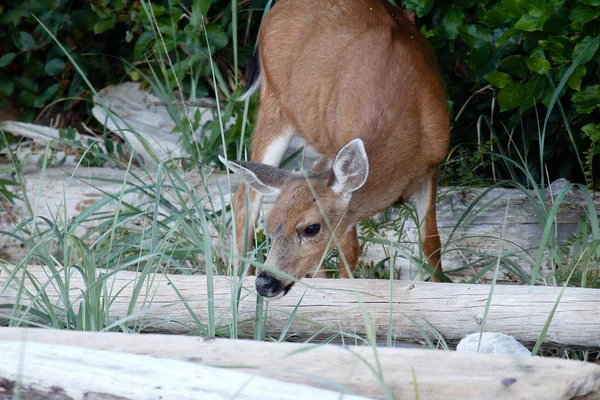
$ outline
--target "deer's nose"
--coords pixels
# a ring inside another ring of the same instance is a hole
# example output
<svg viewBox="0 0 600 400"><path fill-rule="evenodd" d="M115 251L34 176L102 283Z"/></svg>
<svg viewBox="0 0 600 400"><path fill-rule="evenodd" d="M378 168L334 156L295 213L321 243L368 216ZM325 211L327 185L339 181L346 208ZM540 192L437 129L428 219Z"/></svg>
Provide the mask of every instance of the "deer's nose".
<svg viewBox="0 0 600 400"><path fill-rule="evenodd" d="M275 296L281 292L283 286L281 281L274 277L265 273L260 273L257 277L255 282L256 288L259 294L265 297L271 297Z"/></svg>

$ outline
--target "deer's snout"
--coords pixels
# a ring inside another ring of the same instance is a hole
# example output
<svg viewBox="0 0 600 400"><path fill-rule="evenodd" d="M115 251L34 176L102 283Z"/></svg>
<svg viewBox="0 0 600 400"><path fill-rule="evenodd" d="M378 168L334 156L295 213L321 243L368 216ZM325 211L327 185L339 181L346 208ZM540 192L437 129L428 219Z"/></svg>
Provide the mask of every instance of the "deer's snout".
<svg viewBox="0 0 600 400"><path fill-rule="evenodd" d="M281 293L284 289L283 282L276 277L266 273L262 272L257 276L255 283L257 291L261 296L266 297L274 297ZM287 289L285 292L287 293Z"/></svg>

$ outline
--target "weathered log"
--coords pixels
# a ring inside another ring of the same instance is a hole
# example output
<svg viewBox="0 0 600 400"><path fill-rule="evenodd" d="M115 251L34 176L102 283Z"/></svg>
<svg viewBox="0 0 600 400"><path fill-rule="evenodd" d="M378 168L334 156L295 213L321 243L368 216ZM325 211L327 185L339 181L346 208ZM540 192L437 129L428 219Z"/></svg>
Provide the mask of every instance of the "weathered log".
<svg viewBox="0 0 600 400"><path fill-rule="evenodd" d="M295 399L300 400L313 398L337 400L341 395L336 392L293 383L283 382L228 369L211 367L182 361L118 352L22 341L0 341L0 353L2 357L0 364L0 398L24 398L50 398L54 400L92 399L201 399L211 400L236 398L249 400L254 399ZM344 394L344 398L359 400L367 398ZM2 392L8 392L7 386L11 391L4 397Z"/></svg>
<svg viewBox="0 0 600 400"><path fill-rule="evenodd" d="M271 379L332 390L346 389L359 395L376 398L386 398L386 389L395 399L413 399L417 391L422 399L549 399L600 398L600 367L593 364L550 358L448 352L416 349L406 349L359 346L310 345L178 336L150 335L142 336L118 333L96 333L34 329L0 328L0 343L12 343L11 349L25 349L28 357L33 351L31 345L75 346L88 349L128 353L218 367L224 367ZM116 364L116 359L110 359L112 365ZM130 370L129 362L123 368ZM62 353L58 359L67 357ZM380 378L375 371L381 371Z"/></svg>
<svg viewBox="0 0 600 400"><path fill-rule="evenodd" d="M525 193L516 190L495 189L483 196L479 204L487 204L486 208L473 219L459 223L465 211L485 189L447 190L443 189L438 208L438 223L443 245L447 246L442 255L445 269L453 280L470 279L489 264L495 265L495 258L501 255L512 254L511 260L527 274L531 274L531 266L539 248L542 230ZM31 171L25 175L26 195L31 205L35 205L39 187L43 194L36 210L38 216L53 219L57 214L70 220L107 193L120 194L125 176L125 171L102 168L79 168L76 173L77 178L71 178L72 169L64 170L48 169L43 176L39 171ZM564 201L555 221L555 229L561 242L576 232L579 218L585 215L585 202L577 191L573 191ZM408 252L418 258L418 237L414 222L407 220L404 232L382 229L381 236L396 243L401 234L400 242L408 246ZM24 203L18 201L14 206L7 205L0 213L0 230L11 231L30 214ZM225 174L215 174L209 176L207 183L213 204L217 207L222 207L220 194L225 193L225 202L229 201L230 194ZM367 241L363 249L362 263L376 263L388 257L394 251L389 246ZM28 254L28 249L16 240L7 238L0 243L0 256L14 262L22 260ZM402 255L397 255L395 264L401 279L420 279L419 269ZM519 282L523 279L502 261L497 282ZM200 198L206 193L199 174L190 173L185 180ZM133 204L151 212L152 202L148 202L146 196L131 194L124 199ZM92 219L81 224L75 234L80 235L96 227L101 219ZM552 270L546 251L539 276L543 278ZM101 210L107 213L114 213L118 206L118 201L112 201ZM216 235L213 243L225 243L231 236ZM173 199L173 204L177 204L178 199L165 189L160 195ZM265 198L263 207L266 211L272 206L274 198ZM141 173L150 184L156 181L156 177ZM239 182L236 176L231 175L232 191ZM600 210L600 195L596 200L596 207ZM560 185L553 185L554 197ZM491 271L483 276L489 280ZM507 205L511 211L506 215ZM451 233L459 225L451 238Z"/></svg>
<svg viewBox="0 0 600 400"><path fill-rule="evenodd" d="M508 334L524 344L532 344L538 340L560 295L561 288L536 286L497 285L491 298L488 314L484 325L484 315L491 287L480 284L438 284L422 282L393 281L377 280L303 279L282 299L269 301L266 333L277 338L287 326L291 314L298 308L288 332L295 338L318 336L344 335L348 341L350 335L367 336L363 312L378 340L387 340L388 332L394 342L423 342L423 332L430 332L428 324L437 329L446 340L459 340L469 334L483 330ZM195 323L190 311L205 325L208 321L208 304L214 304L216 325L226 328L232 323L232 285L230 277L214 277L214 302L208 301L206 276L198 275L191 276L152 274L140 283L140 274L124 271L114 273L106 281L111 321L118 321L130 315L128 311L135 286L141 284L143 289L133 308L134 319L123 323L144 331L178 333L196 332L204 328ZM589 348L600 348L600 289L565 288L544 338L544 344ZM21 270L8 282L10 268L0 272L0 304L15 304L20 293L20 304L27 306L30 292L34 297L38 292L31 280L37 280L38 287L48 283L50 273L42 267L28 266L28 275L22 283L27 292L19 293ZM237 309L238 330L243 337L253 333L256 304L253 277L245 279ZM86 287L77 269L70 268L70 300L77 310ZM45 293L54 304L64 304L52 283L45 286ZM0 308L0 315L9 316L12 310ZM26 315L23 320L31 320L34 315ZM180 299L186 300L188 309Z"/></svg>

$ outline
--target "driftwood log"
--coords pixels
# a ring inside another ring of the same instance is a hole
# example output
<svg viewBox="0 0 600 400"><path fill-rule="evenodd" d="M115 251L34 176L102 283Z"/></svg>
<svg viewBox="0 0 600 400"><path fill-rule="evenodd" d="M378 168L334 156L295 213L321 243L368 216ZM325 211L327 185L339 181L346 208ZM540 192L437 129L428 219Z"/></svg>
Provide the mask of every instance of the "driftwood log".
<svg viewBox="0 0 600 400"><path fill-rule="evenodd" d="M183 399L224 400L232 398L250 400L308 399L313 398L335 400L340 396L337 392L255 376L246 373L170 359L164 359L127 353L22 341L18 342L0 340L0 352L2 359L0 366L0 398L46 399L59 400L88 399L118 400L131 399ZM348 394L347 399L361 400L366 398Z"/></svg>
<svg viewBox="0 0 600 400"><path fill-rule="evenodd" d="M442 258L445 269L453 280L471 279L489 264L495 265L497 256L511 254L511 260L523 270L525 274L529 274L540 244L542 230L526 195L521 191L506 189L495 189L484 195L479 204L488 204L485 208L475 206L475 210L484 210L472 219L460 220L465 211L485 189L441 190L438 209L438 223L443 245L446 246ZM124 181L132 181L131 177L125 177L124 171L104 168L79 168L74 174L77 178L72 178L73 168L49 169L43 173L30 170L25 176L25 195L32 206L34 215L51 219L67 216L69 221L95 202L105 197L105 193L120 194ZM565 199L553 227L562 242L576 232L579 219L585 215L585 201L575 189ZM0 231L14 232L16 227L32 214L24 203L17 200L15 205L4 204L0 209ZM418 258L417 232L412 221L407 220L403 233L385 228L380 233L382 238L408 245L408 252ZM30 251L21 242L6 236L0 238L0 257L15 263L24 259ZM393 249L387 245L366 241L363 248L362 261L366 263L377 263L393 255ZM207 182L213 203L220 208L220 193L225 193L227 202L230 192L225 174L210 174ZM401 279L420 279L419 269L401 254L397 254L395 264ZM502 260L497 282L522 282L523 278ZM191 173L185 179L201 198L205 190L198 173ZM143 209L149 211L153 204L146 196L127 195L125 200L136 206L144 204ZM97 226L101 219L90 219L79 226L75 232L80 235ZM545 278L552 269L546 253L541 268L540 278ZM114 213L119 204L115 200L103 207L102 212ZM230 240L231 235L215 235L213 242L223 244ZM265 198L263 207L266 211L272 206L274 198ZM141 174L150 183L156 181L156 176ZM493 268L484 275L483 280L488 282L492 275ZM560 188L560 182L552 186L554 197ZM231 175L233 190L238 183L237 177ZM178 200L166 190L161 194ZM596 200L596 207L600 210L600 196ZM38 192L42 194L40 201L36 203ZM37 222L44 225L38 217Z"/></svg>
<svg viewBox="0 0 600 400"><path fill-rule="evenodd" d="M298 308L287 334L288 341L316 336L320 338L334 337L355 342L354 334L365 338L370 328L378 340L385 341L389 334L394 342L423 342L425 334L433 338L433 327L448 341L457 341L469 334L482 331L507 333L524 344L531 344L537 341L552 314L553 307L559 301L544 339L544 344L586 348L600 348L600 289L565 288L561 298L561 288L539 286L497 285L492 295L486 319L484 315L491 288L488 284L439 284L423 282L393 281L377 280L303 279L284 298L269 301L265 334L278 338L288 325L291 314ZM150 332L177 333L197 332L204 328L195 322L196 316L203 325L208 322L208 304L214 304L216 327L228 328L232 322L232 283L229 277L214 277L214 303L208 301L206 276L195 276L151 274L142 283L138 273L123 271L106 278L111 321L120 321L132 313L134 318L121 323L136 329ZM16 304L18 297L20 305L27 306L30 297L38 295L37 287L45 287L45 293L52 302L62 307L63 302L44 267L29 266L26 274L18 270L10 281L11 269L0 270L0 304ZM256 304L253 277L245 279L237 309L238 327L241 337L247 337L253 333ZM70 268L70 300L77 310L86 287L79 272ZM143 288L133 308L128 311L136 284ZM15 317L25 321L34 319L33 315L22 315L17 312ZM0 316L10 316L14 310L0 308ZM366 328L364 314L368 323Z"/></svg>
<svg viewBox="0 0 600 400"><path fill-rule="evenodd" d="M266 391L263 398L284 398L282 390L300 395L310 395L305 385L330 391L342 391L372 398L384 399L387 393L397 399L412 399L418 397L429 400L472 399L600 399L600 367L593 364L550 358L448 352L416 349L406 349L358 346L311 345L178 336L150 335L142 336L119 333L98 333L16 328L0 328L0 346L21 357L23 369L30 377L41 379L31 368L31 359L42 358L56 348L63 352L56 357L59 365L69 366L65 359L77 354L77 366L72 365L83 376L91 368L106 368L105 373L129 379L131 373L137 380L141 371L159 371L158 379L168 385L157 391L158 382L152 382L146 389L164 394L164 398L174 398L175 392L168 391L174 386L179 391L199 384L182 380L194 365L220 367L254 376L242 394L262 382L258 377L266 378L276 383ZM226 374L213 367L210 371L211 386L215 387ZM54 378L60 378L54 359L46 362ZM235 390L238 383L234 375L226 389ZM104 359L91 364L96 354L104 355ZM321 399L327 392L312 392ZM150 364L137 365L141 359ZM80 382L70 379L72 386ZM381 380L375 371L381 371Z"/></svg>

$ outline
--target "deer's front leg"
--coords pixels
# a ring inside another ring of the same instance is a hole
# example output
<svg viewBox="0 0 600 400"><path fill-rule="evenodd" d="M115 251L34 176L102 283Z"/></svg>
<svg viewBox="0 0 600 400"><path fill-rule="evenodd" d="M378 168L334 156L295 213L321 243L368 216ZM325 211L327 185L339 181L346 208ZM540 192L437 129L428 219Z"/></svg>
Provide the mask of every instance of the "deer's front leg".
<svg viewBox="0 0 600 400"><path fill-rule="evenodd" d="M295 131L292 126L283 118L278 102L263 96L260 107L252 143L251 160L274 166L279 165L292 138ZM261 198L259 194L242 182L232 198L232 206L235 218L235 232L238 255L244 257L252 250L254 243L254 227L258 217ZM254 267L249 267L249 274L254 274Z"/></svg>
<svg viewBox="0 0 600 400"><path fill-rule="evenodd" d="M340 256L340 278L348 278L348 270L353 271L358 262L360 247L357 232L357 226L355 225L341 238L339 246Z"/></svg>

